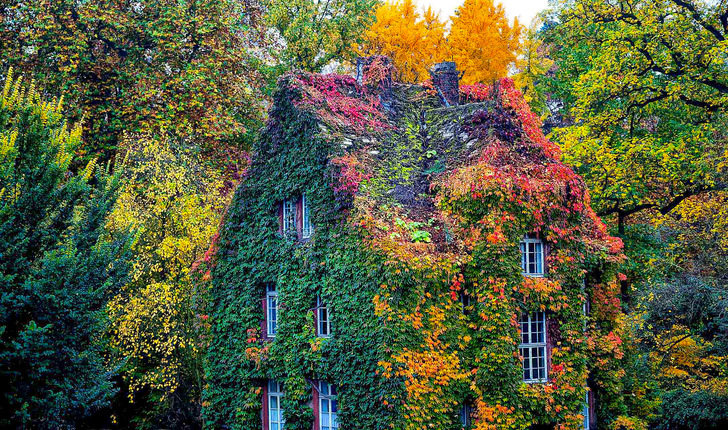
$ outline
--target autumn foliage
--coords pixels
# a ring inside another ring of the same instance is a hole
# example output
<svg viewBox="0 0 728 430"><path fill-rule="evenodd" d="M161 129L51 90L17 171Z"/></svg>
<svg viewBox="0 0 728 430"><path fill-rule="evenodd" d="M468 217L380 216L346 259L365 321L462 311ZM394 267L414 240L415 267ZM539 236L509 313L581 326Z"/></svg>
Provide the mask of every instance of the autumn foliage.
<svg viewBox="0 0 728 430"><path fill-rule="evenodd" d="M509 66L515 62L520 41L521 27L517 20L510 23L501 4L495 5L493 0L468 0L456 10L448 25L429 7L421 13L412 0L384 3L376 11L376 21L364 34L365 41L359 45L359 52L364 55L385 55L391 57L398 72L398 80L402 82L422 82L428 78L428 70L434 64L441 61L455 61L463 74L462 82L468 84L480 82L489 83L507 74Z"/></svg>

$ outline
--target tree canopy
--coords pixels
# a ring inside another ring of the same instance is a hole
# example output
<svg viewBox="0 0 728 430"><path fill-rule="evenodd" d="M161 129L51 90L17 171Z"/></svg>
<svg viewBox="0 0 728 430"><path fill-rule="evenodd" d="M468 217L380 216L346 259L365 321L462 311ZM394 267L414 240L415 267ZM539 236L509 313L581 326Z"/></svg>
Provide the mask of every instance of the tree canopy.
<svg viewBox="0 0 728 430"><path fill-rule="evenodd" d="M592 185L592 193L598 212L603 215L616 214L622 226L625 217L651 208L665 215L690 196L726 187L725 171L717 168L725 162L726 114L728 107L728 81L726 77L726 9L704 1L663 0L655 1L622 0L614 2L591 0L577 0L555 10L554 20L559 23L547 31L547 40L552 43L557 69L553 82L556 94L566 101L574 125L557 131L556 136L564 148L566 157Z"/></svg>
<svg viewBox="0 0 728 430"><path fill-rule="evenodd" d="M318 72L333 60L343 61L352 59L352 46L358 42L364 29L370 24L374 7L379 0L330 0L326 1L310 0L262 0L267 9L266 20L271 27L276 29L283 45L282 50L283 58L291 67L309 71Z"/></svg>
<svg viewBox="0 0 728 430"><path fill-rule="evenodd" d="M84 154L109 159L123 139L123 133L165 129L197 140L224 161L235 158L236 154L229 151L244 130L242 124L247 118L260 116L260 103L253 97L258 86L256 61L249 51L256 38L253 31L259 11L248 3L229 0L159 1L121 2L103 0L83 2L64 0L49 2L41 0L14 1L2 1L2 24L0 28L0 63L36 77L51 93L63 93L69 104L67 108L72 120L84 119L86 139L81 150Z"/></svg>
<svg viewBox="0 0 728 430"><path fill-rule="evenodd" d="M391 58L398 73L397 78L404 82L421 82L427 80L430 67L439 61L455 61L462 74L461 82L465 84L489 83L507 75L508 69L515 61L520 42L521 27L517 20L510 23L501 4L495 5L493 0L467 0L456 11L448 26L430 7L420 13L412 0L406 0L399 2L387 2L378 7L376 14L376 22L364 33L364 40L359 46L359 52L365 55L385 55Z"/></svg>

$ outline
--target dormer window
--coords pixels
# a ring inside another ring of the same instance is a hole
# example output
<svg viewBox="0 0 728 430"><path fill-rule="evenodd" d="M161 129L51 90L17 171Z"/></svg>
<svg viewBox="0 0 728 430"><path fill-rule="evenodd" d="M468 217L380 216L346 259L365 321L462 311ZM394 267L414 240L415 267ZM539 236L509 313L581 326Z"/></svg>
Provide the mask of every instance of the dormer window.
<svg viewBox="0 0 728 430"><path fill-rule="evenodd" d="M530 313L522 313L520 321L521 342L519 346L519 353L522 358L523 372L523 381L527 383L542 382L546 382L547 378L547 360L546 325L545 312L534 312Z"/></svg>
<svg viewBox="0 0 728 430"><path fill-rule="evenodd" d="M275 337L277 331L278 313L278 297L275 284L268 284L266 288L267 289L266 296L266 331L267 337L271 338Z"/></svg>
<svg viewBox="0 0 728 430"><path fill-rule="evenodd" d="M324 304L319 296L317 299L316 311L317 327L317 337L330 337L331 333L330 316L328 307Z"/></svg>
<svg viewBox="0 0 728 430"><path fill-rule="evenodd" d="M538 239L526 238L520 242L521 258L521 263L522 273L526 276L531 276L538 277L544 275L544 245L542 241Z"/></svg>

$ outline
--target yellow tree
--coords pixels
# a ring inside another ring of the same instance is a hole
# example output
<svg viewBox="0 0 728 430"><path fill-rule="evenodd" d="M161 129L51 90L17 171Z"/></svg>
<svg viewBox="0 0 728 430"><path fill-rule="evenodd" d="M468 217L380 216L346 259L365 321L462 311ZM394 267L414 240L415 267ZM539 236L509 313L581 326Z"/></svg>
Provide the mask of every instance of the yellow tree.
<svg viewBox="0 0 728 430"><path fill-rule="evenodd" d="M514 77L514 82L521 91L534 112L538 113L543 118L548 115L547 98L543 85L538 84L555 63L546 54L546 49L538 30L543 23L540 19L535 19L526 31L519 54L518 58L515 64L517 71Z"/></svg>
<svg viewBox="0 0 728 430"><path fill-rule="evenodd" d="M143 136L127 140L126 183L107 222L111 232L133 230L139 232L132 248L136 256L128 282L107 305L111 321L111 345L123 362L122 372L132 402L152 401L153 407L149 418L162 421L163 426L175 427L180 423L165 421L165 411L194 409L202 380L200 357L197 345L196 319L193 310L193 284L190 271L193 264L208 249L210 241L216 232L226 199L221 192L223 182L215 172L204 165L194 151L180 143Z"/></svg>
<svg viewBox="0 0 728 430"><path fill-rule="evenodd" d="M376 21L364 34L364 41L358 48L360 55L384 55L391 58L397 71L395 79L401 82L420 82L427 79L429 67L445 56L445 25L440 19L439 15L429 8L421 14L412 0L405 0L401 2L387 2L378 7L376 11Z"/></svg>
<svg viewBox="0 0 728 430"><path fill-rule="evenodd" d="M501 4L495 5L493 0L465 0L465 3L456 10L455 16L451 17L452 24L448 40L452 55L452 59L457 63L459 69L463 74L461 82L465 84L472 84L480 82L490 82L498 78L506 76L509 67L515 62L521 33L521 27L517 19L510 23Z"/></svg>

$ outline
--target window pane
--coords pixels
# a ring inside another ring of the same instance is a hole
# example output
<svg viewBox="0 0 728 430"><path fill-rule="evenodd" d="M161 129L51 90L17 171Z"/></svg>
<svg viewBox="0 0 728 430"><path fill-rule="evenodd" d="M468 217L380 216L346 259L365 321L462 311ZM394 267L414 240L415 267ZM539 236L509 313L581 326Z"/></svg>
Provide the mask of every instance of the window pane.
<svg viewBox="0 0 728 430"><path fill-rule="evenodd" d="M329 334L328 308L323 307L318 309L319 329L319 336L328 336Z"/></svg>
<svg viewBox="0 0 728 430"><path fill-rule="evenodd" d="M541 241L533 239L525 239L520 243L521 257L521 262L522 270L525 274L534 275L542 275L544 272L544 253L543 255L544 246Z"/></svg>
<svg viewBox="0 0 728 430"><path fill-rule="evenodd" d="M542 318L538 318L538 326L537 331L538 329L538 334L536 342L539 343L544 343L545 341L545 329L544 322Z"/></svg>
<svg viewBox="0 0 728 430"><path fill-rule="evenodd" d="M526 268L526 244L522 242L521 244L520 242L521 258L521 265L523 272L527 271Z"/></svg>
<svg viewBox="0 0 728 430"><path fill-rule="evenodd" d="M306 194L304 194L302 200L303 219L302 236L305 238L309 238L313 233L313 226L311 222L310 213L310 208L308 203L308 199L306 198Z"/></svg>
<svg viewBox="0 0 728 430"><path fill-rule="evenodd" d="M295 232L296 228L296 206L295 201L287 198L284 202L283 211L283 229L285 233Z"/></svg>

